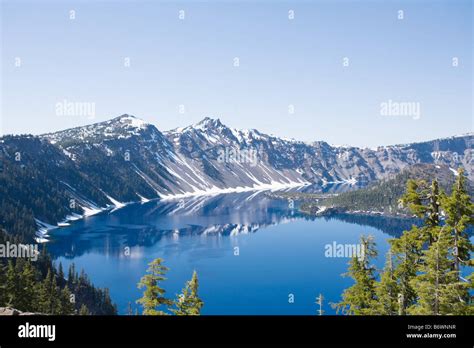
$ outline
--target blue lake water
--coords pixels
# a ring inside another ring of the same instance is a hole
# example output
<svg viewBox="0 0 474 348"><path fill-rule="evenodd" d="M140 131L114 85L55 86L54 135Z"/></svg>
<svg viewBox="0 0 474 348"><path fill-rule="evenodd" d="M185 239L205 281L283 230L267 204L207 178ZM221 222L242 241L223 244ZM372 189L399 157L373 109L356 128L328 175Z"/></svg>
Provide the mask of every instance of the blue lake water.
<svg viewBox="0 0 474 348"><path fill-rule="evenodd" d="M73 261L77 270L84 269L96 286L107 287L121 314L125 313L129 302L136 308L135 301L142 296L136 285L145 273L149 262L158 257L163 258L169 270L166 281L162 284L170 298L175 298L195 269L199 274L200 295L205 303L202 314L316 314L315 298L320 292L325 297L324 308L327 314L335 313L328 303L340 301L341 292L351 284L351 279L343 277L349 257L325 257L326 244L357 244L361 234L374 236L380 254L375 265L382 269L389 239L410 226L411 222L379 217L358 217L346 215L312 218L300 214L285 201L272 199L264 193L249 192L206 197L197 197L179 201L154 201L143 204L134 204L112 212L107 212L75 222L69 227L58 229L52 232L48 249L57 263L61 262L65 271Z"/></svg>

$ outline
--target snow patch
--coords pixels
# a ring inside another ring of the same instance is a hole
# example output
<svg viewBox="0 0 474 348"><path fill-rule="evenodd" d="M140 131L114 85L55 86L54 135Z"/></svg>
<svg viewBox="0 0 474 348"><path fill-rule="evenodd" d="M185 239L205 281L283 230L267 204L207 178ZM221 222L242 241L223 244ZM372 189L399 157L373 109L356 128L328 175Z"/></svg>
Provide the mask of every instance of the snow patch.
<svg viewBox="0 0 474 348"><path fill-rule="evenodd" d="M59 226L55 226L39 220L35 218L35 221L38 227L38 229L35 234L36 237L34 238L37 243L45 243L49 241L48 236L49 238L48 232L57 228Z"/></svg>
<svg viewBox="0 0 474 348"><path fill-rule="evenodd" d="M140 201L141 203L145 203L150 202L150 199L144 197L137 193L137 196L140 197Z"/></svg>
<svg viewBox="0 0 474 348"><path fill-rule="evenodd" d="M236 193L254 191L265 191L269 190L273 191L280 190L288 188L293 188L311 185L311 183L298 181L299 182L291 181L288 183L283 183L275 181L270 182L272 183L266 184L261 183L259 185L239 187L221 188L214 186L212 188L204 190L200 190L193 192L188 192L181 194L160 195L161 200L170 200L196 196L216 195L224 193Z"/></svg>

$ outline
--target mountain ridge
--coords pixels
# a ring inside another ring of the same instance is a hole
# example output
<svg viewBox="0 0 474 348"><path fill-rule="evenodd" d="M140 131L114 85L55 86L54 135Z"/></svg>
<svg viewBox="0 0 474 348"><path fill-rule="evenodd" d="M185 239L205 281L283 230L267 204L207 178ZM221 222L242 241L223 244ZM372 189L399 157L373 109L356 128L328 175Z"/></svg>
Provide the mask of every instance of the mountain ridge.
<svg viewBox="0 0 474 348"><path fill-rule="evenodd" d="M227 127L219 119L205 118L196 124L162 132L155 126L131 115L124 114L109 120L36 136L5 136L0 138L0 179L5 197L25 196L20 205L8 198L4 203L10 218L6 219L0 215L0 223L11 228L15 223L11 217L21 208L26 211L30 221L39 221L54 225L65 219L99 212L109 207L120 208L126 203L154 199L180 198L195 195L293 187L312 184L319 185L330 183L366 183L385 178L399 172L405 167L418 163L442 164L454 169L463 166L472 179L474 135L436 139L431 141L372 149L352 147L334 147L323 141L310 143L285 139L262 133L255 129L239 130ZM36 192L41 202L31 192ZM70 207L71 199L76 205ZM48 213L47 204L53 212ZM37 190L46 185L47 189Z"/></svg>
<svg viewBox="0 0 474 348"><path fill-rule="evenodd" d="M179 127L161 131L162 134L177 132L190 129L195 129L202 124L216 123L229 129L244 132L254 132L265 135L269 137L276 138L291 142L295 142L310 145L321 142L326 143L332 147L337 148L356 148L361 149L374 150L381 147L385 148L392 147L403 147L415 144L425 143L436 140L446 140L474 136L474 131L464 133L450 136L445 136L437 138L417 141L408 143L402 143L383 145L379 145L375 147L363 146L358 146L347 144L331 144L324 140L314 140L306 141L280 136L270 133L262 133L254 128L235 128L229 127L222 123L219 117L215 118L210 116L206 116L202 119L187 126ZM114 117L110 119L85 125L72 127L64 129L31 136L37 136L41 137L63 132L102 124L111 122L115 120L126 119L134 119L142 124L146 126L153 126L158 129L156 125L131 114L122 114L122 115ZM6 134L10 136L14 134Z"/></svg>

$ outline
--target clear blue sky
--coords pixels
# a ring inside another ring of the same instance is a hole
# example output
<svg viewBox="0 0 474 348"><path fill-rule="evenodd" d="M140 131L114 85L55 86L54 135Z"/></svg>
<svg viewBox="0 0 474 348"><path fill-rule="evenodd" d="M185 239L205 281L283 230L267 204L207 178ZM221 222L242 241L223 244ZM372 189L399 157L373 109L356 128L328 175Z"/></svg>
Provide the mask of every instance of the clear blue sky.
<svg viewBox="0 0 474 348"><path fill-rule="evenodd" d="M473 15L472 2L456 0L436 1L189 1L179 2L123 1L22 1L0 0L2 4L1 24L2 34L2 74L1 127L3 133L42 133L104 120L126 113L136 115L164 130L194 123L206 116L218 117L227 125L238 128L255 128L267 133L308 141L325 140L332 144L371 146L404 143L454 135L473 131L473 75L472 71ZM389 100L421 103L421 117L417 120L407 116L380 116L380 104ZM94 121L82 116L57 116L54 105L64 100L95 103L96 115ZM459 67L452 68L452 57L459 57ZM76 10L76 20L69 20L69 10ZM295 20L288 20L288 10L295 10ZM233 67L233 57L240 57L240 67ZM131 67L125 68L123 64L125 57L130 57ZM342 67L343 57L349 57L349 67ZM404 20L398 20L396 12L404 10ZM185 9L185 20L180 20L177 13ZM15 57L20 57L22 65L15 68ZM179 114L179 104L185 105L185 114ZM294 114L287 113L289 104L294 105Z"/></svg>

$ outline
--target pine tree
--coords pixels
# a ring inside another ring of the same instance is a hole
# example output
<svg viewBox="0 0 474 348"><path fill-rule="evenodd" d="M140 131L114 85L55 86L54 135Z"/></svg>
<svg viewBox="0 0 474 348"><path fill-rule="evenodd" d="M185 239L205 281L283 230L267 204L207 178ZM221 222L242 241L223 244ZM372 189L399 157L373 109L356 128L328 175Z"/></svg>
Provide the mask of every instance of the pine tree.
<svg viewBox="0 0 474 348"><path fill-rule="evenodd" d="M428 187L426 182L422 180L418 181L412 180L408 180L407 185L407 190L400 200L400 202L403 206L407 206L410 211L416 216L420 218L424 218L424 227L418 230L430 245L432 243L435 237L432 233L432 228L440 225L440 209L442 193L440 192L437 180L435 179L429 187Z"/></svg>
<svg viewBox="0 0 474 348"><path fill-rule="evenodd" d="M449 257L452 236L447 228L441 227L436 227L434 233L436 236L436 240L428 249L423 251L423 262L420 266L418 275L412 280L413 286L417 290L418 299L417 303L408 309L410 314L438 315L443 314L466 314L468 304L464 301L460 301L460 296L469 285L466 283L459 283L456 271L452 271L452 261Z"/></svg>
<svg viewBox="0 0 474 348"><path fill-rule="evenodd" d="M470 252L474 250L467 233L467 226L474 223L474 205L471 200L471 198L467 191L466 178L464 174L464 169L459 169L455 184L453 186L451 196L444 196L442 200L442 207L446 215L445 221L447 226L453 234L453 268L458 274L458 278L460 278L460 265L471 265Z"/></svg>
<svg viewBox="0 0 474 348"><path fill-rule="evenodd" d="M358 256L353 257L349 263L349 271L345 275L353 278L355 282L353 286L345 290L343 293L341 302L335 304L334 306L338 312L340 311L345 314L358 315L367 315L374 314L374 301L376 300L375 287L375 267L371 263L372 258L376 257L377 253L375 247L375 243L372 236L365 237L361 236L361 241L363 253L362 257Z"/></svg>
<svg viewBox="0 0 474 348"><path fill-rule="evenodd" d="M85 304L82 304L79 311L79 315L83 316L87 315L91 315L90 314L89 310Z"/></svg>
<svg viewBox="0 0 474 348"><path fill-rule="evenodd" d="M8 263L6 275L6 305L10 307L14 307L18 304L19 285L19 280L14 266L13 261L9 260Z"/></svg>
<svg viewBox="0 0 474 348"><path fill-rule="evenodd" d="M427 197L428 198L427 211L427 217L425 223L429 228L439 226L440 220L440 205L441 203L439 185L437 180L433 180L430 187L430 191Z"/></svg>
<svg viewBox="0 0 474 348"><path fill-rule="evenodd" d="M166 280L164 276L168 270L168 268L162 265L163 260L160 257L149 263L149 267L147 270L147 274L143 276L138 284L138 289L145 288L143 295L137 302L143 306L143 315L165 315L167 314L158 308L163 305L172 305L172 301L164 297L165 290L159 286L159 282Z"/></svg>
<svg viewBox="0 0 474 348"><path fill-rule="evenodd" d="M60 314L60 310L59 291L56 281L56 275L49 268L47 275L42 284L40 292L40 296L39 303L41 312L47 314Z"/></svg>
<svg viewBox="0 0 474 348"><path fill-rule="evenodd" d="M398 305L398 314L405 315L407 308L416 302L417 296L411 282L415 277L417 273L417 268L422 256L423 245L425 244L425 237L420 228L413 226L411 230L404 232L401 237L390 241L394 259L394 269L393 273L397 283L398 295L397 293Z"/></svg>
<svg viewBox="0 0 474 348"><path fill-rule="evenodd" d="M397 280L399 289L398 300L398 313L402 315L406 314L407 308L413 305L417 299L417 295L415 290L411 284L416 275L420 263L425 262L422 257L424 244L431 245L436 240L437 236L435 232L440 224L440 209L442 197L437 180L435 178L429 187L425 181L420 181L408 180L406 193L402 197L400 201L403 205L408 207L411 212L416 216L420 218L424 218L424 225L420 227L413 226L411 230L405 231L401 237L392 241L392 245L396 260L396 266L394 274Z"/></svg>
<svg viewBox="0 0 474 348"><path fill-rule="evenodd" d="M422 199L420 191L421 189L426 195L426 188L425 190L426 182L424 181L417 181L410 178L407 182L407 188L405 193L400 200L400 204L407 207L414 215L420 218L424 218L426 211L426 207L422 203Z"/></svg>
<svg viewBox="0 0 474 348"><path fill-rule="evenodd" d="M385 267L383 272L380 278L380 281L376 283L376 287L375 291L377 299L375 307L376 313L382 315L394 315L398 314L399 309L398 300L399 289L395 275L393 264L392 250L390 249L387 255L387 259Z"/></svg>
<svg viewBox="0 0 474 348"><path fill-rule="evenodd" d="M75 313L75 306L73 302L71 301L72 295L70 291L66 285L61 291L60 296L60 309L59 311L61 315L71 315Z"/></svg>
<svg viewBox="0 0 474 348"><path fill-rule="evenodd" d="M399 314L448 315L474 315L474 297L472 293L474 276L472 273L464 278L461 274L461 266L469 266L473 263L469 255L473 248L466 231L468 226L474 223L474 206L468 193L463 172L461 169L451 195L447 196L439 189L437 180L433 180L429 188L425 182L409 180L407 184L407 191L400 201L416 216L424 219L423 226L412 226L411 230L405 231L401 237L390 240L391 246L383 273L375 286L375 297L370 286L362 286L371 283L371 274L363 263L355 259L350 262L349 273L357 282L343 293L343 301L336 306L345 309L348 314ZM444 212L446 218L444 224L441 217Z"/></svg>
<svg viewBox="0 0 474 348"><path fill-rule="evenodd" d="M199 286L197 273L195 270L190 281L186 282L185 288L183 288L182 292L174 303L177 308L170 311L176 315L200 315L201 309L203 306L203 301L199 298L198 293L198 288Z"/></svg>
<svg viewBox="0 0 474 348"><path fill-rule="evenodd" d="M73 289L76 281L76 276L75 266L73 262L69 267L68 273L67 286L71 289Z"/></svg>
<svg viewBox="0 0 474 348"><path fill-rule="evenodd" d="M62 288L64 287L65 283L65 278L63 270L62 263L60 262L58 267L57 276L57 282L59 287Z"/></svg>
<svg viewBox="0 0 474 348"><path fill-rule="evenodd" d="M19 295L18 302L16 308L23 311L34 311L38 309L38 294L37 283L35 274L35 270L32 265L30 261L24 262L23 268L19 274Z"/></svg>

